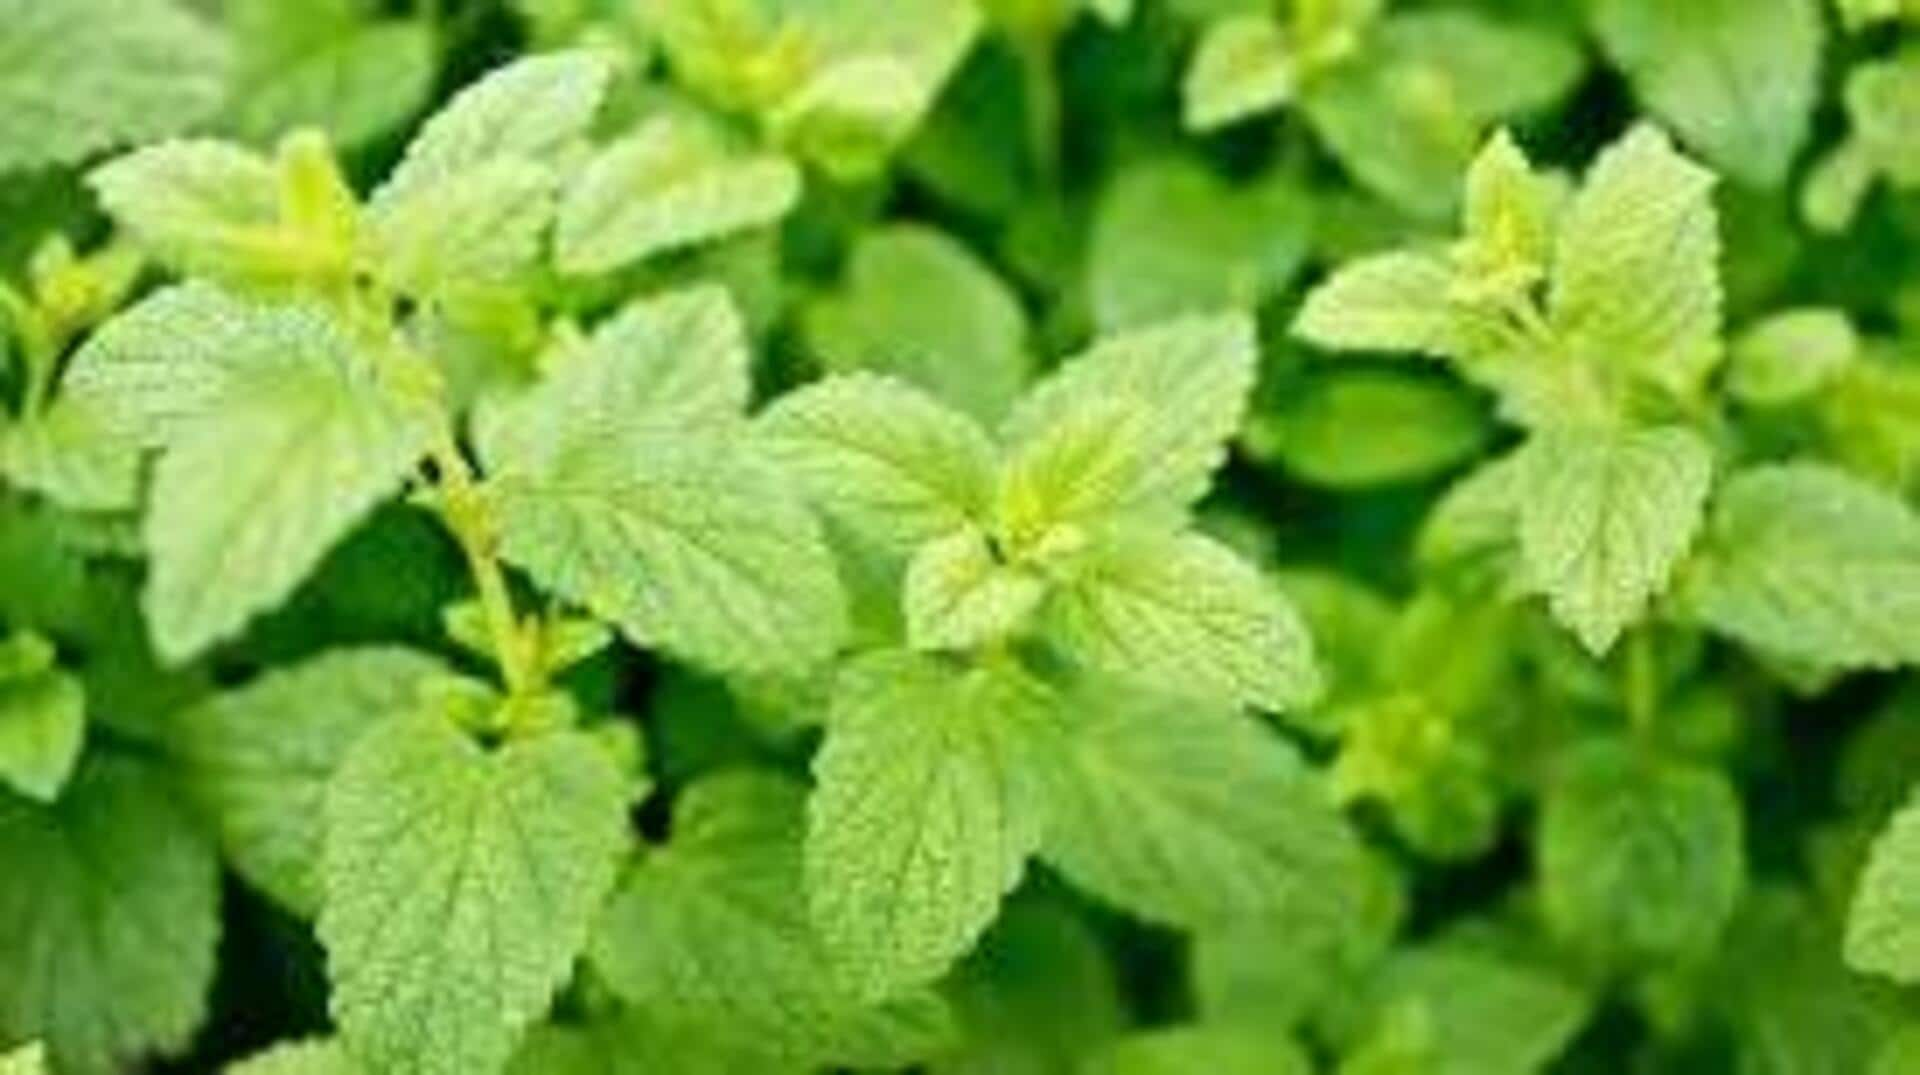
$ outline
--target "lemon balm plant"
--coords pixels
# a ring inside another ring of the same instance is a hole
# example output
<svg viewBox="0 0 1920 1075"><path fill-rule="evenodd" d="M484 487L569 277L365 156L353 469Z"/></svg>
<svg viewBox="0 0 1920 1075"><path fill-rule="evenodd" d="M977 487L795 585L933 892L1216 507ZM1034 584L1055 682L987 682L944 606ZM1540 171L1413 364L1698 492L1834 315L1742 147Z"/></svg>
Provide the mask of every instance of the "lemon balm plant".
<svg viewBox="0 0 1920 1075"><path fill-rule="evenodd" d="M1920 693L1919 419L1920 232L1910 190L1912 13L1896 2L1207 0L0 1L0 1075L512 1075L872 1072L1263 1075L1621 1071L1901 1073L1920 1063Z"/></svg>

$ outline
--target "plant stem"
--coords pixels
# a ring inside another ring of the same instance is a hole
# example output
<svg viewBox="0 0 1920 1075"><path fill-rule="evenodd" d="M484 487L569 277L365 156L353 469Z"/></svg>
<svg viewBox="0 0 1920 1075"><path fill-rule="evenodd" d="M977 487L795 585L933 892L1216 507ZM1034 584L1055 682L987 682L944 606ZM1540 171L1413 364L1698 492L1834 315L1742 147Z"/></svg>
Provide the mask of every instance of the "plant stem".
<svg viewBox="0 0 1920 1075"><path fill-rule="evenodd" d="M511 699L525 699L538 691L541 685L526 627L515 612L505 573L497 554L492 523L478 489L474 472L456 443L444 411L429 455L436 467L442 500L442 517L461 548L472 575L500 669Z"/></svg>
<svg viewBox="0 0 1920 1075"><path fill-rule="evenodd" d="M1625 665L1625 692L1628 717L1635 736L1644 741L1651 736L1657 716L1659 688L1657 663L1652 628L1643 627L1633 631L1626 640Z"/></svg>
<svg viewBox="0 0 1920 1075"><path fill-rule="evenodd" d="M1046 188L1056 185L1059 178L1063 121L1063 109L1053 63L1057 35L1050 28L1015 34L1014 41L1022 71L1028 134L1038 178Z"/></svg>

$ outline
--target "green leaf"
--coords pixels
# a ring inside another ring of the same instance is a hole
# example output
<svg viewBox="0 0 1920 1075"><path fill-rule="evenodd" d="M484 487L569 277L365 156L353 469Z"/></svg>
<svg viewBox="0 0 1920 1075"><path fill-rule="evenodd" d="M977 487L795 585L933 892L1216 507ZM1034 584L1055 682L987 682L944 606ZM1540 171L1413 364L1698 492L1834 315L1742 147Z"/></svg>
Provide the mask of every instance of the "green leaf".
<svg viewBox="0 0 1920 1075"><path fill-rule="evenodd" d="M1639 97L1714 164L1745 183L1768 187L1781 185L1808 134L1817 97L1824 32L1818 0L1603 0L1591 8L1595 30L1613 61L1627 73Z"/></svg>
<svg viewBox="0 0 1920 1075"><path fill-rule="evenodd" d="M0 1057L0 1075L46 1075L45 1056L44 1047L38 1043L33 1043L11 1051Z"/></svg>
<svg viewBox="0 0 1920 1075"><path fill-rule="evenodd" d="M956 971L949 989L964 1027L962 1049L929 1067L935 1075L1047 1075L1070 1070L1079 1058L1118 1035L1124 1020L1113 964L1088 922L1062 901L1015 897L972 955Z"/></svg>
<svg viewBox="0 0 1920 1075"><path fill-rule="evenodd" d="M1457 6L1435 10L1400 12L1381 22L1374 46L1411 72L1424 68L1444 74L1449 93L1459 109L1481 122L1520 117L1553 107L1575 87L1587 66L1576 37L1555 32L1536 21L1504 20L1476 10Z"/></svg>
<svg viewBox="0 0 1920 1075"><path fill-rule="evenodd" d="M901 377L984 422L999 421L1025 384L1032 368L1026 318L1017 295L979 258L945 233L916 225L888 225L864 231L853 248L843 288L808 305L804 321L806 343L827 370L838 373L866 370Z"/></svg>
<svg viewBox="0 0 1920 1075"><path fill-rule="evenodd" d="M1847 964L1859 972L1884 975L1908 985L1920 981L1920 798L1915 798L1895 814L1887 829L1876 839L1862 875L1848 919L1845 947Z"/></svg>
<svg viewBox="0 0 1920 1075"><path fill-rule="evenodd" d="M418 297L444 297L462 288L509 282L536 262L553 213L555 176L546 165L520 158L502 157L477 162L468 170L411 188L409 193L379 198L369 217L368 260L382 279L401 292Z"/></svg>
<svg viewBox="0 0 1920 1075"><path fill-rule="evenodd" d="M1311 127L1358 184L1415 218L1442 218L1457 205L1461 178L1479 141L1480 120L1468 112L1455 81L1429 58L1371 49L1316 76L1303 90L1300 104Z"/></svg>
<svg viewBox="0 0 1920 1075"><path fill-rule="evenodd" d="M489 480L488 491L500 528L501 553L549 591L618 626L636 644L659 647L696 663L733 671L796 671L830 657L846 635L847 601L818 521L783 483L781 475L729 438L689 434L641 436L580 426L529 460L510 460Z"/></svg>
<svg viewBox="0 0 1920 1075"><path fill-rule="evenodd" d="M1354 906L1365 880L1360 846L1333 806L1329 793L1288 744L1248 717L1155 695L1099 687L1071 696L1067 725L1049 740L1041 775L1046 824L1041 856L1075 883L1103 900L1157 922L1194 929L1292 913L1322 922Z"/></svg>
<svg viewBox="0 0 1920 1075"><path fill-rule="evenodd" d="M0 1002L0 1039L43 1041L53 1069L65 1075L117 1075L149 1056L183 1050L206 1013L206 995L213 982L219 923L218 861L167 781L146 766L110 757L84 764L58 803L45 807L0 793L0 859L23 867L0 872Z"/></svg>
<svg viewBox="0 0 1920 1075"><path fill-rule="evenodd" d="M74 162L115 145L156 139L188 130L209 117L223 101L228 56L225 41L213 28L168 0L0 0L0 173Z"/></svg>
<svg viewBox="0 0 1920 1075"><path fill-rule="evenodd" d="M1920 599L1920 519L1900 500L1840 471L1810 462L1752 469L1731 480L1716 502L1700 561L1689 580L1690 606L1706 625L1767 653L1832 669L1883 668L1920 661L1920 640L1910 628Z"/></svg>
<svg viewBox="0 0 1920 1075"><path fill-rule="evenodd" d="M54 649L47 640L33 633L15 633L0 644L0 782L27 798L50 803L59 797L79 759L85 727L86 700L82 682L58 668Z"/></svg>
<svg viewBox="0 0 1920 1075"><path fill-rule="evenodd" d="M433 27L423 19L367 19L358 0L239 0L228 5L227 19L235 34L235 66L227 113L235 130L259 142L300 127L319 127L344 146L357 146L389 132L416 113L429 97L438 62Z"/></svg>
<svg viewBox="0 0 1920 1075"><path fill-rule="evenodd" d="M728 430L742 424L750 390L751 357L744 324L724 288L703 285L636 300L598 326L585 344L563 350L547 365L546 374L532 389L481 412L476 433L483 462L491 469L557 466L565 454L601 440L624 440L643 434Z"/></svg>
<svg viewBox="0 0 1920 1075"><path fill-rule="evenodd" d="M755 421L755 441L786 475L799 483L822 511L867 538L902 553L986 518L993 488L996 451L990 436L971 419L901 381L872 375L846 375L803 387L780 398Z"/></svg>
<svg viewBox="0 0 1920 1075"><path fill-rule="evenodd" d="M410 198L503 161L553 165L584 137L599 107L611 70L605 58L584 50L536 55L499 68L463 90L427 122L408 148L404 159L375 197L374 206Z"/></svg>
<svg viewBox="0 0 1920 1075"><path fill-rule="evenodd" d="M1416 1071L1428 1075L1524 1075L1545 1070L1566 1048L1588 1017L1591 1002L1573 987L1542 970L1459 945L1443 942L1398 953L1382 970L1361 1002L1370 1012L1370 1033L1339 1070L1345 1075L1385 1075L1389 1072Z"/></svg>
<svg viewBox="0 0 1920 1075"><path fill-rule="evenodd" d="M1732 346L1726 389L1740 401L1759 406L1781 406L1804 400L1834 382L1859 356L1861 341L1853 325L1844 312L1832 309L1810 308L1779 312L1748 328Z"/></svg>
<svg viewBox="0 0 1920 1075"><path fill-rule="evenodd" d="M1240 314L1181 317L1156 326L1104 337L1037 386L1016 407L1002 431L1011 452L1001 494L1002 525L1014 535L1030 540L1059 524L1095 525L1122 519L1176 520L1207 490L1213 471L1225 460L1225 441L1238 429L1255 376L1257 349L1251 317Z"/></svg>
<svg viewBox="0 0 1920 1075"><path fill-rule="evenodd" d="M1447 382L1383 370L1355 370L1328 373L1307 381L1271 413L1256 415L1248 438L1258 456L1275 459L1306 481L1339 489L1360 488L1418 480L1452 468L1480 453L1492 433L1486 412L1469 397Z"/></svg>
<svg viewBox="0 0 1920 1075"><path fill-rule="evenodd" d="M1698 434L1679 426L1627 432L1575 429L1538 434L1523 450L1518 534L1526 586L1546 596L1553 614L1594 654L1604 654L1665 588L1701 526L1712 476L1712 449Z"/></svg>
<svg viewBox="0 0 1920 1075"><path fill-rule="evenodd" d="M1284 1032L1245 1026L1195 1024L1135 1033L1078 1067L1082 1075L1214 1075L1221 1072L1260 1072L1264 1075L1311 1075L1313 1067L1300 1047Z"/></svg>
<svg viewBox="0 0 1920 1075"><path fill-rule="evenodd" d="M1287 104L1295 97L1298 81L1295 58L1284 26L1267 12L1221 16L1204 27L1182 82L1183 120L1187 130L1203 132L1223 127Z"/></svg>
<svg viewBox="0 0 1920 1075"><path fill-rule="evenodd" d="M1148 162L1122 171L1099 201L1090 241L1088 286L1095 322L1105 331L1140 327L1183 314L1208 314L1235 308L1252 311L1287 287L1307 255L1311 220L1306 196L1291 179L1276 176L1243 188L1229 186L1198 165L1178 158Z"/></svg>
<svg viewBox="0 0 1920 1075"><path fill-rule="evenodd" d="M221 382L202 410L168 432L166 447L155 469L143 540L153 561L144 603L159 654L170 661L181 662L240 630L254 616L279 604L378 503L395 493L426 449L431 430L424 416L398 402L365 355L325 314L306 306L265 307L215 299L245 351L197 358ZM191 352L218 345L215 339L197 339L173 345ZM180 332L190 324L184 319L171 326Z"/></svg>
<svg viewBox="0 0 1920 1075"><path fill-rule="evenodd" d="M412 712L426 680L447 670L439 661L399 647L337 650L270 672L237 689L226 691L181 712L169 726L169 743L189 779L190 792L217 828L226 859L244 879L299 915L310 916L320 910L323 813L327 783L352 745L372 727Z"/></svg>
<svg viewBox="0 0 1920 1075"><path fill-rule="evenodd" d="M663 1071L680 1075L809 1075L805 1066L780 1063L733 1037L709 1038L664 1023L641 1010L625 1007L602 1013L579 1025L551 1023L535 1027L508 1070L510 1075L652 1075Z"/></svg>
<svg viewBox="0 0 1920 1075"><path fill-rule="evenodd" d="M132 152L92 172L88 181L103 207L152 254L180 272L243 283L270 279L282 270L313 257L344 258L346 252L316 249L310 253L282 228L279 182L271 162L247 150L223 142L193 140L162 143Z"/></svg>
<svg viewBox="0 0 1920 1075"><path fill-rule="evenodd" d="M1920 85L1920 49L1908 47L1888 59L1859 65L1849 76L1845 91L1848 115L1852 122L1855 140L1864 155L1897 186L1910 187L1920 184L1920 137L1916 137L1914 124L1916 87Z"/></svg>
<svg viewBox="0 0 1920 1075"><path fill-rule="evenodd" d="M485 1075L503 1070L524 1028L541 1015L566 977L611 886L626 837L626 798L622 779L604 751L585 735L563 731L515 741L488 753L436 714L422 714L378 724L350 750L328 787L322 874L325 895L317 932L327 951L332 1013L348 1048L363 1067L396 1075Z"/></svg>
<svg viewBox="0 0 1920 1075"><path fill-rule="evenodd" d="M1714 175L1675 152L1664 133L1643 125L1603 152L1565 212L1553 271L1550 302L1552 326L1575 356L1601 369L1614 368L1689 399L1721 358L1720 246L1713 200Z"/></svg>
<svg viewBox="0 0 1920 1075"><path fill-rule="evenodd" d="M316 1039L306 1041L281 1044L224 1069L223 1075L359 1075L359 1068L340 1045L331 1039Z"/></svg>
<svg viewBox="0 0 1920 1075"><path fill-rule="evenodd" d="M795 898L803 883L804 790L777 777L739 771L697 782L675 802L673 840L629 873L601 919L590 948L591 964L622 999L661 1020L763 1054L772 1062L893 1067L922 1059L950 1046L953 1016L933 993L913 992L879 1006L862 1005L813 928L805 901Z"/></svg>
<svg viewBox="0 0 1920 1075"><path fill-rule="evenodd" d="M60 399L38 416L10 426L0 426L0 475L21 488L38 493L65 509L81 512L110 512L128 510L139 502L140 459L138 450L105 424L99 409L80 402Z"/></svg>
<svg viewBox="0 0 1920 1075"><path fill-rule="evenodd" d="M1074 658L1139 685L1194 698L1285 712L1312 703L1322 686L1312 643L1297 613L1276 584L1224 546L1198 535L1124 534L1092 551L1049 602L1045 613L1048 632Z"/></svg>
<svg viewBox="0 0 1920 1075"><path fill-rule="evenodd" d="M1722 773L1656 758L1621 741L1590 744L1565 759L1545 798L1537 840L1541 902L1548 921L1560 935L1594 953L1630 962L1702 955L1709 952L1732 916L1744 883L1743 827L1738 799Z"/></svg>
<svg viewBox="0 0 1920 1075"><path fill-rule="evenodd" d="M778 154L754 151L733 144L722 130L698 116L667 113L643 122L633 133L600 150L571 183L562 198L556 228L556 260L562 270L572 273L602 273L659 253L716 240L740 231L772 224L794 208L801 194L802 175L792 163Z"/></svg>
<svg viewBox="0 0 1920 1075"><path fill-rule="evenodd" d="M1032 572L999 562L986 535L972 527L928 543L915 554L908 567L903 591L908 641L913 648L923 650L968 650L1007 638L1024 625L1041 602L1046 588L1044 580Z"/></svg>
<svg viewBox="0 0 1920 1075"><path fill-rule="evenodd" d="M860 997L877 1001L942 975L991 923L1003 896L1014 887L1039 839L1039 821L1020 749L1033 723L1050 719L1049 699L1036 684L1005 667L958 668L937 658L882 651L843 669L836 687L824 745L812 764L817 787L809 803L805 856L805 889L815 925Z"/></svg>
<svg viewBox="0 0 1920 1075"><path fill-rule="evenodd" d="M1453 302L1457 277L1455 267L1442 256L1417 252L1397 252L1366 257L1343 266L1310 293L1295 318L1291 330L1295 336L1319 348L1336 351L1403 352L1461 360L1475 356L1485 335L1471 313Z"/></svg>

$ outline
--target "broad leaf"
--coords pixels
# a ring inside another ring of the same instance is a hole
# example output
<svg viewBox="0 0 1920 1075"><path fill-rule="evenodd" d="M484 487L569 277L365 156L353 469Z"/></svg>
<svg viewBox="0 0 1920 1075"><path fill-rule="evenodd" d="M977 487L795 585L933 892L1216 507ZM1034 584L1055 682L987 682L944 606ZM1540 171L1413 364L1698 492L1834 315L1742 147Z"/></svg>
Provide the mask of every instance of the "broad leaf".
<svg viewBox="0 0 1920 1075"><path fill-rule="evenodd" d="M1021 628L1041 602L1047 588L1043 579L1028 570L999 562L986 535L972 527L924 545L909 563L904 585L904 606L909 644L919 650L966 650L1003 640Z"/></svg>
<svg viewBox="0 0 1920 1075"><path fill-rule="evenodd" d="M1908 985L1920 980L1920 810L1912 800L1894 815L1891 824L1875 841L1850 912L1845 949L1848 964L1863 972L1885 975Z"/></svg>

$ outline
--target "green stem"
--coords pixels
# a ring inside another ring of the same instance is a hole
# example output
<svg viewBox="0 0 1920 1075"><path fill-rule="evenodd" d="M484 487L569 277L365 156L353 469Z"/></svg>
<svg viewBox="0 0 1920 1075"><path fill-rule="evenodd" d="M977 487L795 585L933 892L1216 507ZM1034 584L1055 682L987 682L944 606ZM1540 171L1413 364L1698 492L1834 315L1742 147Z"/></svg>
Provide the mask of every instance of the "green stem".
<svg viewBox="0 0 1920 1075"><path fill-rule="evenodd" d="M1625 665L1624 673L1626 706L1630 724L1636 737L1644 741L1650 738L1656 721L1659 701L1659 680L1652 628L1644 627L1632 632L1626 640Z"/></svg>
<svg viewBox="0 0 1920 1075"><path fill-rule="evenodd" d="M1015 34L1014 39L1022 73L1029 141L1039 179L1049 189L1057 184L1061 166L1061 142L1063 127L1063 108L1054 69L1054 54L1057 37L1051 30L1037 30Z"/></svg>

